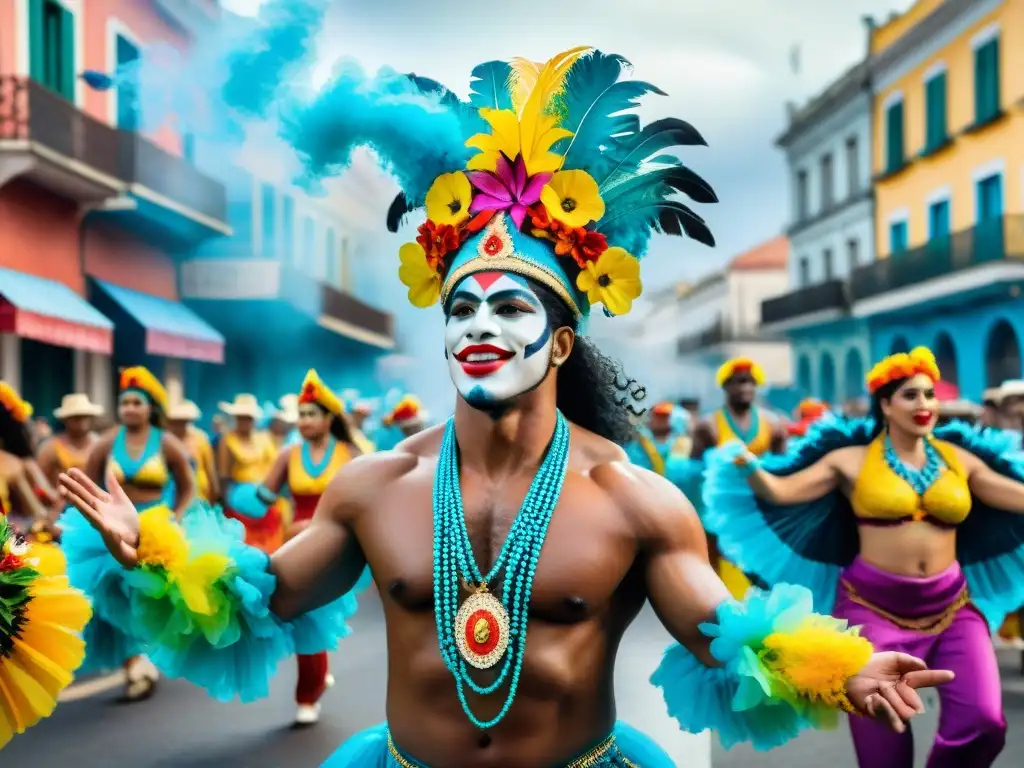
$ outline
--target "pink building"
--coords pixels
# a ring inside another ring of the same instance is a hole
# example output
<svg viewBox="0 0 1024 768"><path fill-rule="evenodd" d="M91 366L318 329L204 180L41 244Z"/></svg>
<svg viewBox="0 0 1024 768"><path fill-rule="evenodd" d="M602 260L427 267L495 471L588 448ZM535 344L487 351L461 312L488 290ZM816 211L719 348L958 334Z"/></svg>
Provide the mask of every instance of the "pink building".
<svg viewBox="0 0 1024 768"><path fill-rule="evenodd" d="M225 186L197 171L191 162L191 138L170 126L142 136L138 107L126 85L103 93L89 89L79 75L86 70L112 72L158 41L185 50L195 32L216 21L218 6L214 0L0 0L0 376L18 387L44 416L67 391L83 391L110 408L117 368L126 364L146 363L175 390L182 388L182 361L223 362L223 337L178 301L177 262L209 239L230 235Z"/></svg>

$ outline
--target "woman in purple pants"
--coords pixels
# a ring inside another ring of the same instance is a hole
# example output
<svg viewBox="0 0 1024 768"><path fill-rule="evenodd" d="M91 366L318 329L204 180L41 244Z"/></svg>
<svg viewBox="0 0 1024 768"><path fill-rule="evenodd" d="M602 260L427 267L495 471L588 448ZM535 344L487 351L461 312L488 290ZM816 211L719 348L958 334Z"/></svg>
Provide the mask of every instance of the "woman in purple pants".
<svg viewBox="0 0 1024 768"><path fill-rule="evenodd" d="M704 489L705 527L717 536L722 553L745 571L773 584L783 581L802 584L814 591L816 609L857 624L878 649L903 651L925 660L932 667L954 670L956 679L940 690L941 713L938 733L927 765L931 768L989 768L1004 746L1006 725L1002 710L1000 679L990 635L1008 612L1024 602L1024 459L1018 437L996 430L977 431L957 422L935 428L939 409L934 386L941 376L931 351L920 348L883 359L866 377L872 400L872 416L865 420L831 420L814 425L785 455L756 458L739 446L724 446L708 457ZM910 732L894 733L872 719L853 717L849 720L861 768L912 768L913 742Z"/></svg>

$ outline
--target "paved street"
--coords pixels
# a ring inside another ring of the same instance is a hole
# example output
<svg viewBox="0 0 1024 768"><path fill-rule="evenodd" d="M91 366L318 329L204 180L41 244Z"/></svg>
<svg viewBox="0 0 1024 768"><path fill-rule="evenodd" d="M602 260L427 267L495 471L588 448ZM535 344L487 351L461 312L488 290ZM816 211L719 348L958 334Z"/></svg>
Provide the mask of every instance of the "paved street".
<svg viewBox="0 0 1024 768"><path fill-rule="evenodd" d="M363 598L355 632L332 662L339 685L326 695L324 720L314 729L299 731L290 729L294 668L286 664L268 700L245 706L217 704L186 683L165 681L152 701L130 706L116 704L117 689L65 702L51 719L18 738L3 751L0 765L29 765L50 768L314 768L351 733L383 719L384 691L384 663L380 605L372 594ZM620 656L618 695L621 717L667 739L673 736L659 697L645 682L667 640L650 611L645 611L630 633ZM739 748L726 752L714 747L713 768L819 768L827 757L829 768L856 768L847 732L844 727L837 732L807 735L787 747L765 754ZM1006 655L1010 741L997 768L1021 764L1008 756L1024 750L1024 679L1017 676L1012 655ZM680 746L677 739L669 748L682 768L687 768L686 755L700 754L707 746L702 739ZM922 766L935 726L934 714L923 718L916 734L921 745L918 764ZM79 689L79 694L89 694L89 688Z"/></svg>

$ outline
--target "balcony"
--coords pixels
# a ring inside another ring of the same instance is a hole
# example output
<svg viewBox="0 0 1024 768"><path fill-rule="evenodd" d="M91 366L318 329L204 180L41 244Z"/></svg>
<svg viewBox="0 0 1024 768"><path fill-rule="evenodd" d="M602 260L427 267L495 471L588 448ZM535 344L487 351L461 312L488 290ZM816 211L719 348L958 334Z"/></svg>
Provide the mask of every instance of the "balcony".
<svg viewBox="0 0 1024 768"><path fill-rule="evenodd" d="M223 184L201 173L188 161L167 152L146 138L132 131L118 130L117 174L128 183L128 191L136 201L136 207L121 223L150 235L156 230L165 236L186 244L196 244L207 239L232 234L227 222L227 191Z"/></svg>
<svg viewBox="0 0 1024 768"><path fill-rule="evenodd" d="M217 21L220 11L219 4L214 0L151 0L159 14L183 31L192 36L196 36L206 31Z"/></svg>
<svg viewBox="0 0 1024 768"><path fill-rule="evenodd" d="M348 293L272 259L211 259L192 259L181 266L182 296L216 327L228 335L252 336L255 329L265 334L272 327L283 332L290 332L312 324L351 339L383 349L392 349L395 345L392 315L372 307Z"/></svg>
<svg viewBox="0 0 1024 768"><path fill-rule="evenodd" d="M0 186L17 177L25 178L58 194L81 203L96 203L119 194L124 188L118 167L119 137L117 131L83 113L71 102L29 78L0 74Z"/></svg>
<svg viewBox="0 0 1024 768"><path fill-rule="evenodd" d="M809 324L823 321L845 313L849 307L848 291L843 280L835 279L804 287L762 302L761 309L761 318L762 326L770 326L776 330L788 329L805 323Z"/></svg>
<svg viewBox="0 0 1024 768"><path fill-rule="evenodd" d="M962 307L966 304L983 301L1006 292L1009 286L1024 283L1024 215L1017 214L984 222L901 253L897 253L854 271L851 280L851 296L855 316L866 316L905 310L927 303L931 310L946 304Z"/></svg>
<svg viewBox="0 0 1024 768"><path fill-rule="evenodd" d="M780 340L781 336L772 332L767 332L757 329L738 329L729 326L721 316L713 325L699 333L684 335L677 340L677 356L685 356L704 351L712 351L725 344L731 343L754 342L768 342Z"/></svg>

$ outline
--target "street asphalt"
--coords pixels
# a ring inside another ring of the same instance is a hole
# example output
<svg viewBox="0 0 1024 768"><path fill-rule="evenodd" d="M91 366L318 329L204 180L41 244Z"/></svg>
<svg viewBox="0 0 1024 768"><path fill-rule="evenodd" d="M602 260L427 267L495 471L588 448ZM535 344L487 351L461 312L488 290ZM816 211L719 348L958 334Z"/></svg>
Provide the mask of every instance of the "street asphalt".
<svg viewBox="0 0 1024 768"><path fill-rule="evenodd" d="M206 697L199 689L179 681L163 681L152 700L132 705L117 704L119 689L104 685L102 680L80 682L54 716L14 740L0 755L0 766L37 766L41 768L315 768L350 734L383 720L385 667L381 606L372 591L362 598L354 632L331 662L338 684L325 695L323 719L316 727L299 731L290 727L295 669L287 663L274 683L269 699L248 705L218 703ZM668 639L649 610L644 612L631 630L621 651L617 685L620 715L665 742L673 737L658 693L645 683ZM738 747L726 752L713 744L713 768L856 768L848 733L843 725L838 731L806 734L789 745L765 754ZM1024 678L1019 675L1017 654L1006 652L1001 657L1005 661L1004 686L1009 733L1007 747L995 768L1016 768L1024 763ZM706 737L669 748L681 768L708 768L700 755L707 750ZM934 706L917 723L918 766L923 766L936 724Z"/></svg>

